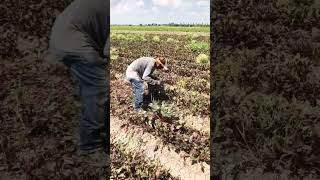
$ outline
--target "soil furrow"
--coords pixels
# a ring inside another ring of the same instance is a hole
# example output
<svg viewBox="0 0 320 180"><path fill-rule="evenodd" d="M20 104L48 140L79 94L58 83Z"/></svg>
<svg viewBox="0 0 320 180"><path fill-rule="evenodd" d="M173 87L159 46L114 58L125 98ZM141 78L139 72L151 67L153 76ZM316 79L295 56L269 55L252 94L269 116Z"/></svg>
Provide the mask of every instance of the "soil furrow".
<svg viewBox="0 0 320 180"><path fill-rule="evenodd" d="M145 156L151 159L158 159L163 167L169 170L171 175L183 179L210 179L209 166L205 163L197 163L192 165L192 160L188 157L187 157L182 153L179 154L171 150L166 146L161 143L161 139L156 137L149 133L143 132L142 129L135 126L130 126L126 130L125 128L121 128L123 124L127 124L123 121L122 121L115 117L111 117L111 123L110 121L111 129L110 131L113 142L120 142L128 144L127 148L135 152L144 152Z"/></svg>

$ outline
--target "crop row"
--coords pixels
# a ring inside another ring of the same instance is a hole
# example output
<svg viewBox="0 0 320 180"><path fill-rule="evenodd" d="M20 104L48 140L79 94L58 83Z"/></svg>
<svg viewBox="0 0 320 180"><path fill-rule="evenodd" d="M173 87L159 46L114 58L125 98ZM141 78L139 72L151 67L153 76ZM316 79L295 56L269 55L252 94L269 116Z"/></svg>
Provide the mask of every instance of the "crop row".
<svg viewBox="0 0 320 180"><path fill-rule="evenodd" d="M263 51L246 49L248 50L239 50L229 54L225 52L224 57L219 57L224 59L224 62L219 64L214 67L214 71L215 71L212 85L217 88L225 86L228 82L236 84L241 87L245 87L246 91L258 91L266 93L275 93L279 94L282 93L285 97L290 98L295 97L301 100L308 100L310 103L315 104L315 100L319 98L320 77L318 72L319 68L317 65L319 63L317 59L311 59L307 57L302 57L298 55L294 55L283 52L282 53L264 54Z"/></svg>
<svg viewBox="0 0 320 180"><path fill-rule="evenodd" d="M154 161L146 160L142 152L137 152L133 153L127 152L126 146L118 142L117 144L111 143L111 174L110 178L113 179L169 179L177 179L172 177L167 170L163 170L163 168Z"/></svg>
<svg viewBox="0 0 320 180"><path fill-rule="evenodd" d="M231 46L239 48L243 47L252 48L258 46L262 46L266 50L273 50L277 49L281 51L285 50L294 53L299 53L304 56L307 56L313 53L313 49L319 47L320 38L320 30L316 28L313 28L312 31L307 31L298 29L294 30L280 24L271 24L261 23L259 24L249 23L245 20L241 21L226 20L222 23L217 25L216 31L221 31L221 34L215 36L216 40L224 44L224 46Z"/></svg>
<svg viewBox="0 0 320 180"><path fill-rule="evenodd" d="M200 79L195 79L191 77L182 77L176 74L172 73L162 73L164 74L160 74L159 77L161 79L165 82L165 84L171 85L175 85L176 87L184 89L188 91L195 91L200 92L200 93L209 95L210 91L210 86L209 81L208 79L204 79L198 78ZM124 76L123 72L122 74L117 71L111 71L111 80L116 80L120 78L121 80Z"/></svg>
<svg viewBox="0 0 320 180"><path fill-rule="evenodd" d="M127 58L132 59L130 58L136 59L142 57L149 57L162 56L166 57L169 61L169 63L173 63L178 65L176 66L187 66L188 64L192 64L197 63L198 65L202 65L202 63L197 62L196 59L200 54L194 54L183 52L181 53L174 50L167 49L167 52L162 51L158 51L157 49L166 47L164 45L156 45L152 47L138 46L133 45L130 47L137 47L141 48L141 50L137 49L136 50L128 51L130 48L129 46L127 49L114 49L113 50L112 62L114 62L119 58L117 57ZM208 56L203 64L208 64L209 62ZM117 50L120 52L118 54Z"/></svg>
<svg viewBox="0 0 320 180"><path fill-rule="evenodd" d="M209 49L209 43L204 41L201 41L193 39L188 41L187 39L183 39L179 41L172 38L168 38L168 40L163 42L160 42L160 40L156 40L158 36L154 36L153 40L148 40L148 42L136 40L129 41L121 40L116 40L111 42L113 47L119 47L123 49L127 49L133 46L141 46L145 48L145 51L144 49L136 49L132 52L136 52L139 50L138 52L142 53L147 52L147 50L156 50L169 53L174 53L178 54L183 53L196 53L198 52L207 53ZM162 46L168 47L165 49L153 49L153 47L164 47Z"/></svg>
<svg viewBox="0 0 320 180"><path fill-rule="evenodd" d="M207 26L202 26L186 27L168 26L122 26L124 25L118 26L113 26L115 25L111 26L111 31L125 30L136 31L168 31L181 32L209 32L209 27Z"/></svg>
<svg viewBox="0 0 320 180"><path fill-rule="evenodd" d="M195 79L192 77L182 77L176 74L170 73L166 73L159 75L162 78L160 79L164 79L166 84L174 85L180 88L181 88L192 91L196 91L200 92L204 94L209 94L210 92L210 86L209 79L203 79L199 78Z"/></svg>
<svg viewBox="0 0 320 180"><path fill-rule="evenodd" d="M259 1L244 0L246 1L223 2L225 1L214 1L212 4L212 19L220 18L224 20L229 17L233 19L244 19L255 24L262 22L268 22L276 24L283 24L290 27L296 28L300 28L304 29L312 27L319 27L318 22L320 18L320 5L316 1L312 2L310 0L308 4L301 5L303 4L297 5L291 1L283 1L279 0L275 1L268 1L263 4ZM284 2L283 4L276 2ZM311 2L311 6L309 3Z"/></svg>
<svg viewBox="0 0 320 180"><path fill-rule="evenodd" d="M257 168L267 172L277 173L287 171L287 178L295 176L302 177L312 174L319 178L320 173L314 158L317 151L318 141L314 130L319 124L319 90L320 85L319 66L320 49L319 42L319 25L318 21L320 16L316 1L222 1L213 1L212 8L212 38L215 43L211 49L214 56L214 65L211 69L212 80L211 78L212 93L211 110L214 117L214 126L215 133L212 134L217 153L215 165L219 166L219 171L226 173L225 169L230 169L233 173L237 173ZM236 160L231 158L240 154L242 156Z"/></svg>
<svg viewBox="0 0 320 180"><path fill-rule="evenodd" d="M149 118L144 115L138 114L134 112L129 112L127 113L123 110L111 110L112 115L119 117L121 119L127 119L129 123L133 125L137 125L144 128L144 131L148 132L162 139L163 143L166 144L178 153L183 152L187 153L186 155L194 159L194 163L199 162L197 161L209 163L210 158L209 155L209 144L208 146L209 138L209 134L204 134L196 130L185 127L183 124L177 124L179 123L171 124L162 122L158 119L154 119L153 115L149 115Z"/></svg>
<svg viewBox="0 0 320 180"><path fill-rule="evenodd" d="M248 95L236 92L232 89L225 89L227 95L220 99L223 103L217 105L219 109L216 116L216 123L225 126L217 132L216 136L221 138L230 139L229 143L222 143L221 148L226 149L232 145L231 142L238 142L240 147L256 153L254 156L260 160L255 160L250 158L246 160L254 162L255 166L262 161L269 171L277 168L277 163L289 169L302 169L309 166L315 166L316 162L309 159L317 152L318 146L317 137L312 135L314 131L314 124L320 123L320 108L311 106L304 102L296 100L290 102L283 97L272 95L267 95L255 92ZM230 116L222 116L227 113ZM316 170L318 174L320 172Z"/></svg>
<svg viewBox="0 0 320 180"><path fill-rule="evenodd" d="M141 43L142 41L149 42L153 42L151 41L171 44L176 43L181 43L186 44L192 40L196 40L200 42L209 42L209 37L207 36L199 36L191 34L183 35L178 35L162 34L164 35L158 34L149 34L129 33L119 33L111 32L111 43L116 45L117 44L122 43L135 42L139 42Z"/></svg>
<svg viewBox="0 0 320 180"><path fill-rule="evenodd" d="M112 108L111 113L115 116L121 119L126 119L132 124L138 125L144 127L147 131L160 137L164 142L168 144L172 144L177 151L184 151L190 154L201 161L209 161L209 156L208 135L192 129L188 128L174 120L178 114L172 116L167 120L172 122L170 123L161 122L161 120L157 119L154 113L149 113L142 115L135 112L131 112L129 103L132 97L130 92L123 92L128 90L123 89L123 91L119 88L112 91L111 94L112 98L111 103ZM114 86L124 86L120 83L114 83L113 87ZM115 108L120 106L123 108ZM126 96L122 95L126 93ZM191 139L191 137L194 138L196 139Z"/></svg>
<svg viewBox="0 0 320 180"><path fill-rule="evenodd" d="M173 71L180 75L184 76L189 76L190 78L190 74L196 74L201 76L205 78L205 79L209 79L209 66L205 65L200 65L193 63L185 63L187 64L181 63L174 63L169 60L168 65L171 70L171 72ZM120 73L124 73L126 69L134 59L129 58L125 58L119 57L118 59L111 64L111 69L112 71L116 71ZM176 60L174 61L178 61L180 60Z"/></svg>
<svg viewBox="0 0 320 180"><path fill-rule="evenodd" d="M170 68L170 71L168 72L159 73L155 72L155 74L159 74L159 77L163 77L165 81L169 81L173 79L173 78L169 76L174 73L177 76L175 77L179 76L181 78L190 78L196 75L197 78L202 79L209 79L210 77L209 70L204 71L200 71L196 69L192 69L185 67L178 67L176 68ZM111 73L112 76L116 73L124 75L127 67L127 66L133 61L125 60L124 61L118 64L111 65L112 71L114 73ZM127 65L122 65L125 64Z"/></svg>
<svg viewBox="0 0 320 180"><path fill-rule="evenodd" d="M168 98L169 98L170 102L183 109L186 107L189 107L189 112L193 115L200 115L205 116L210 114L209 111L209 95L201 91L195 91L188 89L184 88L185 84L182 83L185 83L180 81L173 85L167 84L165 86L165 93ZM124 86L124 81L120 79L121 80L115 80L120 84ZM111 79L117 79L117 77L111 77ZM192 80L191 85L193 81L196 82L196 80ZM133 92L127 92L130 94Z"/></svg>
<svg viewBox="0 0 320 180"><path fill-rule="evenodd" d="M146 160L155 161L163 167L163 169L167 169L172 176L182 179L188 179L192 178L203 179L209 179L209 165L203 162L201 162L194 164L194 159L184 152L176 152L172 146L164 143L161 138L154 135L148 132L144 131L144 128L136 125L128 124L126 120L122 120L116 117L112 116L110 122L112 127L111 132L112 142L119 142L125 145L126 149L125 152L137 153L142 152Z"/></svg>
<svg viewBox="0 0 320 180"><path fill-rule="evenodd" d="M193 37L185 37L181 38L165 36L155 36L151 37L147 36L143 36L141 42L141 35L135 36L129 33L131 40L123 40L113 39L111 40L112 50L113 53L120 57L127 58L138 58L142 56L152 56L161 55L166 57L172 60L171 63L179 63L180 60L186 64L189 62L195 62L195 57L202 53L203 54L208 54L209 50L209 45L208 40L200 40L200 37L195 38ZM161 42L160 37L165 38L168 40ZM133 37L139 37L136 39Z"/></svg>
<svg viewBox="0 0 320 180"><path fill-rule="evenodd" d="M182 109L182 108L189 107L189 111L194 115L201 115L206 116L210 114L209 103L209 95L206 95L196 91L192 91L181 88L182 87L172 86L168 85L167 87L166 85L166 93L169 97L171 102L175 104Z"/></svg>

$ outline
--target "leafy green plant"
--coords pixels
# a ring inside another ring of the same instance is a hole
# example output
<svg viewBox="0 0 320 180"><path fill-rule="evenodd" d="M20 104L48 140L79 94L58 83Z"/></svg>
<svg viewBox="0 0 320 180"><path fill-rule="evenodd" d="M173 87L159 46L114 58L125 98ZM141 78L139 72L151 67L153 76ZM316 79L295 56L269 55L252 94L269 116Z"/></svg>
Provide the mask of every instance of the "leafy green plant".
<svg viewBox="0 0 320 180"><path fill-rule="evenodd" d="M177 116L177 115L174 111L174 104L167 104L166 102L162 101L163 102L157 101L155 101L149 104L150 108L151 106L151 110L156 116L156 117L162 121L170 122L173 118Z"/></svg>
<svg viewBox="0 0 320 180"><path fill-rule="evenodd" d="M187 34L186 37L187 41L192 41L194 37L193 36L192 34Z"/></svg>
<svg viewBox="0 0 320 180"><path fill-rule="evenodd" d="M147 41L147 40L143 34L140 34L136 36L135 40L140 41Z"/></svg>
<svg viewBox="0 0 320 180"><path fill-rule="evenodd" d="M116 37L117 40L126 40L126 36L122 34L118 34Z"/></svg>
<svg viewBox="0 0 320 180"><path fill-rule="evenodd" d="M116 48L111 48L111 60L113 61L118 59L119 58L118 51Z"/></svg>
<svg viewBox="0 0 320 180"><path fill-rule="evenodd" d="M134 41L138 38L136 38L137 36L133 34L127 34L126 36L126 40L129 41Z"/></svg>
<svg viewBox="0 0 320 180"><path fill-rule="evenodd" d="M201 54L196 57L196 62L200 64L209 64L210 62L209 56L205 54Z"/></svg>
<svg viewBox="0 0 320 180"><path fill-rule="evenodd" d="M117 34L115 33L110 33L111 40L112 39L117 39Z"/></svg>
<svg viewBox="0 0 320 180"><path fill-rule="evenodd" d="M192 40L185 46L189 49L195 52L199 52L203 53L208 51L209 49L209 44L203 41L200 41Z"/></svg>
<svg viewBox="0 0 320 180"><path fill-rule="evenodd" d="M187 84L187 81L183 79L182 78L179 82L178 80L178 84L177 82L178 87L185 88Z"/></svg>
<svg viewBox="0 0 320 180"><path fill-rule="evenodd" d="M155 42L160 42L160 37L159 36L155 36L151 39Z"/></svg>
<svg viewBox="0 0 320 180"><path fill-rule="evenodd" d="M167 41L168 42L174 42L176 41L172 38L168 38Z"/></svg>

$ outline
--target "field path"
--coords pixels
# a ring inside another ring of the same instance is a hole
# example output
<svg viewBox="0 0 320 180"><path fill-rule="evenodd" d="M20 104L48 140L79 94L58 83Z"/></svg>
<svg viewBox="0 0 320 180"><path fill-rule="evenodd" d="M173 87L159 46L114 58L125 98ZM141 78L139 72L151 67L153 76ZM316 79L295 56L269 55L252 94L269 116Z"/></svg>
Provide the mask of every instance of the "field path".
<svg viewBox="0 0 320 180"><path fill-rule="evenodd" d="M204 117L188 115L186 116L181 118L180 117L178 121L180 124L184 124L186 127L194 129L199 131L200 132L209 134L210 132L210 121L209 117ZM182 113L182 110L181 111Z"/></svg>
<svg viewBox="0 0 320 180"><path fill-rule="evenodd" d="M141 127L130 125L127 127L122 128L122 126L125 122L116 117L111 116L111 121L110 123L111 127L110 131L111 137L111 142L114 143L120 142L126 144L129 151L136 152L144 152L145 156L150 159L159 160L160 164L166 169L168 169L171 175L175 177L181 178L183 180L191 180L198 179L205 180L210 179L210 171L209 166L205 163L196 163L192 165L190 157L186 157L184 153L177 154L174 150L170 150L168 146L163 145L162 141L158 138L149 133L143 132L143 129Z"/></svg>
<svg viewBox="0 0 320 180"><path fill-rule="evenodd" d="M210 36L210 33L208 32L186 32L170 31L142 31L126 30L113 30L110 32L115 33L127 33L144 34L160 34L177 35L186 35L191 34L195 36Z"/></svg>

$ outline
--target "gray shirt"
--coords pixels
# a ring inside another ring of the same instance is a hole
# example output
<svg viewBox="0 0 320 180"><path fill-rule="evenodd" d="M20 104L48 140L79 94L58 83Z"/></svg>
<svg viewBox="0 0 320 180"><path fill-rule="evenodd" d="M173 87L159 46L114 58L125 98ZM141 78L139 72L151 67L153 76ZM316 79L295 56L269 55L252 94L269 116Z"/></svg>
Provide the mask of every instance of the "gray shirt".
<svg viewBox="0 0 320 180"><path fill-rule="evenodd" d="M143 80L149 84L154 85L159 83L159 81L155 80L152 74L155 68L155 59L151 57L142 57L132 62L128 67L126 71L126 74L127 78L138 78L141 80Z"/></svg>
<svg viewBox="0 0 320 180"><path fill-rule="evenodd" d="M65 53L80 54L85 57L102 58L108 57L109 53L109 49L108 45L109 37L108 38L109 30L109 17L110 6L107 0L75 0L58 16L53 26L51 35L50 40L50 49Z"/></svg>

